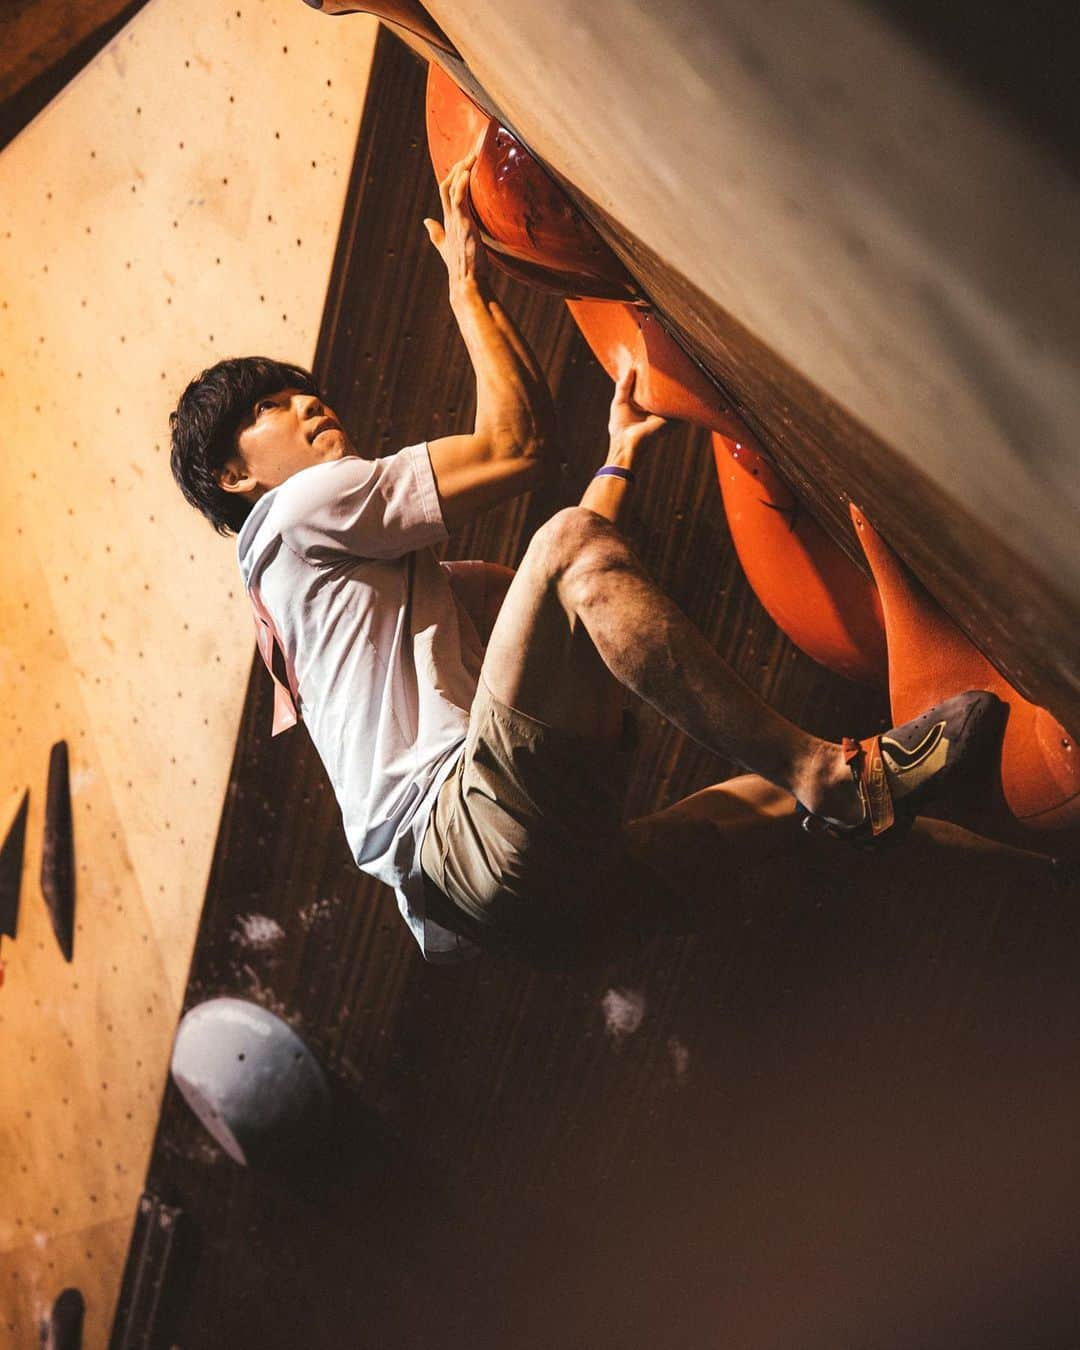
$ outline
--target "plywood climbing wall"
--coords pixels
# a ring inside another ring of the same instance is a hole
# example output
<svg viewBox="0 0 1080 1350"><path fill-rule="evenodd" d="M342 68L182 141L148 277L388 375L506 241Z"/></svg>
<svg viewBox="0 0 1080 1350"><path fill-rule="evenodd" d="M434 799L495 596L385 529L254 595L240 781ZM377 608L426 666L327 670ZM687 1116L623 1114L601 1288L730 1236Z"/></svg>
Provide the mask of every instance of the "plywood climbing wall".
<svg viewBox="0 0 1080 1350"><path fill-rule="evenodd" d="M86 1346L103 1345L144 1169L206 879L251 658L250 625L235 581L232 549L184 504L169 477L167 416L189 376L221 356L257 351L311 360L370 66L375 24L363 18L336 27L298 4L154 0L0 156L0 517L5 545L0 602L0 833L5 832L25 786L32 795L18 937L0 947L0 1344L36 1345L39 1320L64 1285L80 1286L87 1300ZM77 871L75 959L66 965L54 941L37 883L49 745L62 737L70 743Z"/></svg>

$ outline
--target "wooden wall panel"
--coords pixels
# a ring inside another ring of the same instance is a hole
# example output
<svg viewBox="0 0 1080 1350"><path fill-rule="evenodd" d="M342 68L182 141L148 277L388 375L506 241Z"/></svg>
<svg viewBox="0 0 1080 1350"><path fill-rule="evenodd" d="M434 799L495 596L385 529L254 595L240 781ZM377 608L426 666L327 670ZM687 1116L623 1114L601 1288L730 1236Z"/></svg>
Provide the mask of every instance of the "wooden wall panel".
<svg viewBox="0 0 1080 1350"><path fill-rule="evenodd" d="M288 1016L329 1068L338 1092L336 1131L308 1162L259 1173L238 1168L216 1149L171 1086L166 1093L147 1185L189 1214L199 1258L183 1275L181 1316L168 1333L188 1350L358 1347L387 1350L697 1349L931 1344L1011 1350L1037 1327L1041 1345L1068 1350L1077 1313L1074 1146L1080 1106L1070 1062L1080 1004L1074 972L1080 941L1073 890L1042 864L965 851L959 870L950 844L923 838L906 859L813 851L708 880L709 919L691 937L658 937L574 971L540 971L490 956L457 968L425 966L387 891L355 874L326 779L301 731L271 743L269 682L254 669L185 1003L239 994ZM417 225L436 203L421 136L422 68L388 39L377 52L317 363L366 452L468 424L468 370L445 305L441 272ZM790 649L748 594L726 537L707 446L696 433L671 429L636 487L632 535L648 565L748 679L791 715L825 734L872 724L879 708ZM572 471L562 497L497 510L450 542L452 555L517 559L534 520L577 491L601 453L609 387L554 301L509 285L502 289L551 373ZM644 812L727 771L646 714L629 809ZM272 920L281 936L258 944L249 915Z"/></svg>
<svg viewBox="0 0 1080 1350"><path fill-rule="evenodd" d="M250 621L234 578L233 550L185 505L168 474L168 414L188 378L218 356L268 349L311 360L375 35L375 23L360 19L332 38L308 9L265 3L228 5L150 5L44 113L0 154L0 518L5 546L0 593L0 831L27 785L31 799L20 930L0 953L0 1345L35 1344L38 1321L64 1284L80 1285L87 1298L87 1348L103 1345L139 1189L213 848L252 649ZM70 742L77 872L75 960L65 965L53 939L38 888L48 747L61 737Z"/></svg>

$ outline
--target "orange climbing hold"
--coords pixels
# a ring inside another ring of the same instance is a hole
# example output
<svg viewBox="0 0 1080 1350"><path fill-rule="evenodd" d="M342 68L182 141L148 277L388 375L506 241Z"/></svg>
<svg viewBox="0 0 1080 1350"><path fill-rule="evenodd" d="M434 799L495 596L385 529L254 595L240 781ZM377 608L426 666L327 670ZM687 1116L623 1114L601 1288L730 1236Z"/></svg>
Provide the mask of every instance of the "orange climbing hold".
<svg viewBox="0 0 1080 1350"><path fill-rule="evenodd" d="M991 792L978 794L979 799L939 813L991 839L1064 857L1080 858L1080 758L1074 738L1049 712L1025 699L961 632L887 546L854 505L850 514L880 592L888 644L889 683L893 720L898 723L956 693L977 687L995 693L1008 707L998 771Z"/></svg>
<svg viewBox="0 0 1080 1350"><path fill-rule="evenodd" d="M732 539L749 583L776 624L801 649L828 668L852 680L884 689L887 685L888 667L881 601L874 586L807 511L751 443L713 433L714 456Z"/></svg>
<svg viewBox="0 0 1080 1350"><path fill-rule="evenodd" d="M490 123L472 174L471 195L478 222L500 265L526 281L561 294L626 299L636 295L636 286L623 265L555 180L510 131L494 122Z"/></svg>
<svg viewBox="0 0 1080 1350"><path fill-rule="evenodd" d="M429 154L436 178L441 181L454 164L478 147L491 122L487 114L434 62L430 62L426 91L426 126Z"/></svg>
<svg viewBox="0 0 1080 1350"><path fill-rule="evenodd" d="M568 300L570 312L597 359L611 377L617 380L631 364L635 370L634 400L643 408L666 418L689 421L735 437L745 428L729 407L717 385L670 334L654 310L628 304L585 299Z"/></svg>
<svg viewBox="0 0 1080 1350"><path fill-rule="evenodd" d="M729 406L719 389L667 330L654 312L631 304L572 299L567 306L600 363L614 379L631 365L635 371L634 400L647 411L711 428L716 466L735 549L752 588L776 624L798 647L826 667L850 679L884 688L887 680L887 659L880 603L874 586L801 504L766 461L755 438Z"/></svg>
<svg viewBox="0 0 1080 1350"><path fill-rule="evenodd" d="M470 185L471 207L493 260L506 271L530 284L562 294L626 298L635 296L635 284L619 260L559 185L514 134L488 117L434 62L429 69L427 96L427 125L429 150L436 175L441 179L455 162L480 146Z"/></svg>

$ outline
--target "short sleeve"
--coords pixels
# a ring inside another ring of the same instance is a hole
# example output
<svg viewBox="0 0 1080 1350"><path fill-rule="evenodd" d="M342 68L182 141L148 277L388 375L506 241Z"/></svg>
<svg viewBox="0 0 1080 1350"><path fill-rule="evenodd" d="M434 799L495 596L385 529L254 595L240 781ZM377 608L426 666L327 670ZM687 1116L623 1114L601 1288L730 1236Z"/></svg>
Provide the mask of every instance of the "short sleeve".
<svg viewBox="0 0 1080 1350"><path fill-rule="evenodd" d="M270 523L287 547L313 564L330 564L345 556L375 560L391 560L442 541L447 537L426 442L402 450L384 459L366 460L353 456L304 469L278 488Z"/></svg>

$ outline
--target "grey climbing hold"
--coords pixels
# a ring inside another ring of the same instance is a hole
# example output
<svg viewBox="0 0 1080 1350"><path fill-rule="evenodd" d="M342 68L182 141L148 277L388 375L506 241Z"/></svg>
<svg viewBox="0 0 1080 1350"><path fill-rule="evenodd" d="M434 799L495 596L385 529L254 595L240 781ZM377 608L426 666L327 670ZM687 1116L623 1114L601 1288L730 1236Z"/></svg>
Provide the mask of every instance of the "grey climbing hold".
<svg viewBox="0 0 1080 1350"><path fill-rule="evenodd" d="M179 1024L170 1071L179 1090L199 1120L230 1157L244 1165L258 1165L278 1156L300 1152L322 1135L329 1120L330 1094L324 1072L304 1042L286 1022L258 1005L236 998L217 998L191 1008Z"/></svg>

